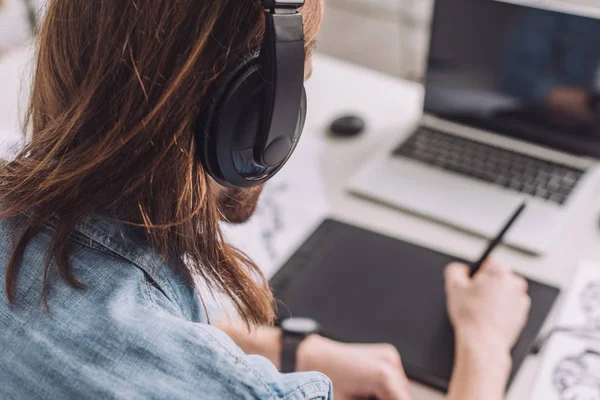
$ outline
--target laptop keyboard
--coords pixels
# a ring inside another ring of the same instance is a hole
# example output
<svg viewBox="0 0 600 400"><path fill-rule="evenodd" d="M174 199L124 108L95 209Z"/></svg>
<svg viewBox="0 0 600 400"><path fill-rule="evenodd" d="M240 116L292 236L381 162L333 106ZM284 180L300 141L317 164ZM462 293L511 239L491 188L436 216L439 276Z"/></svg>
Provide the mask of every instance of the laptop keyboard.
<svg viewBox="0 0 600 400"><path fill-rule="evenodd" d="M421 126L410 138L394 151L395 154L452 172L464 175L534 197L561 205L565 202L583 175L584 171L512 151L495 147Z"/></svg>

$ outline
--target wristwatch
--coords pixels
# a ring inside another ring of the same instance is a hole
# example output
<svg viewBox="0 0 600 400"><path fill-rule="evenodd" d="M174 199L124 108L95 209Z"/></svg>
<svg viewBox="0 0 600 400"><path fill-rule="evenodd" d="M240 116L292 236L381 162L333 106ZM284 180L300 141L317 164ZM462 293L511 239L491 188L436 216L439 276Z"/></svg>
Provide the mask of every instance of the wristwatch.
<svg viewBox="0 0 600 400"><path fill-rule="evenodd" d="M297 357L298 346L309 336L319 332L319 324L314 320L306 318L289 318L282 321L280 325L282 330L281 349L281 373L290 373L296 371Z"/></svg>

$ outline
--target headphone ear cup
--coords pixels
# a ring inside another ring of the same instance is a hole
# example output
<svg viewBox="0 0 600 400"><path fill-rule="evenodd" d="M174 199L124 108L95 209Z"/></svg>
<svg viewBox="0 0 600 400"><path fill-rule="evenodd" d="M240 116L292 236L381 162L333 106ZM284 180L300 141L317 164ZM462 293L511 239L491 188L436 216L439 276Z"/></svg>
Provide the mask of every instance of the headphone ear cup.
<svg viewBox="0 0 600 400"><path fill-rule="evenodd" d="M209 105L200 113L195 132L197 152L205 170L221 185L229 187L248 187L263 183L281 168L285 162L272 171L254 162L254 152L262 121L270 119L263 107L264 79L257 64L252 60L237 68L224 79L215 92ZM303 132L307 115L307 95L303 86L301 102L291 154L295 148Z"/></svg>
<svg viewBox="0 0 600 400"><path fill-rule="evenodd" d="M301 103L295 135L294 134L295 141L299 140L303 132L305 126L307 115L308 110L307 99L307 94L304 85L302 89L302 94Z"/></svg>
<svg viewBox="0 0 600 400"><path fill-rule="evenodd" d="M219 120L221 105L223 98L227 96L229 90L244 72L251 68L254 62L247 62L241 64L223 77L219 79L219 84L208 97L210 100L200 110L197 117L194 130L194 135L196 147L196 155L204 168L214 179L220 182L224 179L218 163L217 150L217 141Z"/></svg>
<svg viewBox="0 0 600 400"><path fill-rule="evenodd" d="M219 88L213 100L213 106L209 111L208 120L205 126L201 144L203 165L212 177L222 185L230 187L248 187L255 186L267 179L262 179L268 169L254 162L254 150L261 127L261 123L266 119L264 115L267 111L264 106L265 80L260 67L254 58L236 69Z"/></svg>

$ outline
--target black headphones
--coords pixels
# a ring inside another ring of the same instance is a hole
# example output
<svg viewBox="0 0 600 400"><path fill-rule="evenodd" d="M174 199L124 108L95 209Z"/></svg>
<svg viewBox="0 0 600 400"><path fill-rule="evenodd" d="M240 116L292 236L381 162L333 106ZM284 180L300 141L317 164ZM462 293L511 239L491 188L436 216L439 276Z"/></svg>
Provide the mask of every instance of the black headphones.
<svg viewBox="0 0 600 400"><path fill-rule="evenodd" d="M298 9L304 4L304 0L263 0L266 24L264 37L259 54L249 59L220 81L209 107L200 112L194 132L198 157L206 171L220 184L228 187L243 188L260 185L273 177L285 164L295 149L302 132L306 116L306 96L304 84L305 55L303 21Z"/></svg>

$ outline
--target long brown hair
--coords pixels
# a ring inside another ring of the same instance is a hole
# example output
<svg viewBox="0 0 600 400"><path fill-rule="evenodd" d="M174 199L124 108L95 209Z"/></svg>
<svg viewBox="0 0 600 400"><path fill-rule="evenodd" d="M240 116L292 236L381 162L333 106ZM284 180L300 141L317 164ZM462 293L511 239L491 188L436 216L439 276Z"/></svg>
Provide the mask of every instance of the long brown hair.
<svg viewBox="0 0 600 400"><path fill-rule="evenodd" d="M196 160L192 129L197 113L215 82L258 48L263 30L262 2L258 0L51 0L40 33L36 68L27 125L33 134L30 141L16 159L0 167L0 217L6 218L28 213L28 226L17 237L6 273L6 293L9 301L15 302L15 283L25 246L43 223L53 218L55 229L48 251L43 291L46 302L47 275L52 265L64 280L78 288L85 287L70 270L68 252L69 236L81 220L108 210L116 210L126 223L143 228L150 243L163 258L175 254L185 266L186 274L203 276L210 288L227 294L247 323L270 323L273 318L272 295L260 271L253 262L224 241L220 228L221 215L217 195L201 165ZM319 0L308 0L304 10L306 29L316 30L319 19Z"/></svg>

